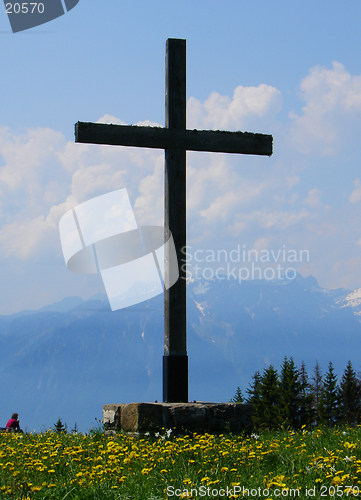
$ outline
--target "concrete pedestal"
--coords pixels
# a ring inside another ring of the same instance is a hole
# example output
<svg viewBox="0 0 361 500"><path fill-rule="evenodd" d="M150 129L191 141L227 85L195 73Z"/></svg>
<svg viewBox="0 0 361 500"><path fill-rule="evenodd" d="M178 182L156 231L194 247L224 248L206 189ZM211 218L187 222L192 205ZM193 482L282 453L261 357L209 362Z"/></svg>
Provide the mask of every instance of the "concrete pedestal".
<svg viewBox="0 0 361 500"><path fill-rule="evenodd" d="M177 432L218 433L224 433L229 432L238 433L244 430L252 430L252 404L195 402L193 403L141 403L119 404L108 404L103 406L103 421L107 429L122 430L129 432L153 432L165 429L171 429Z"/></svg>

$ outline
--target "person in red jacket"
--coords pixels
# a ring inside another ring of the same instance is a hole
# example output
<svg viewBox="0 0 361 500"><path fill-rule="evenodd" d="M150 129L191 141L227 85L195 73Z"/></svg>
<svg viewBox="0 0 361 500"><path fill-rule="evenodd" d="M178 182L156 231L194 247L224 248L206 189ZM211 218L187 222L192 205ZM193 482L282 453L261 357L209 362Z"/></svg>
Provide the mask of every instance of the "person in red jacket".
<svg viewBox="0 0 361 500"><path fill-rule="evenodd" d="M11 419L9 419L6 425L6 429L10 431L13 430L13 431L22 432L22 431L20 428L20 426L17 413L13 413Z"/></svg>

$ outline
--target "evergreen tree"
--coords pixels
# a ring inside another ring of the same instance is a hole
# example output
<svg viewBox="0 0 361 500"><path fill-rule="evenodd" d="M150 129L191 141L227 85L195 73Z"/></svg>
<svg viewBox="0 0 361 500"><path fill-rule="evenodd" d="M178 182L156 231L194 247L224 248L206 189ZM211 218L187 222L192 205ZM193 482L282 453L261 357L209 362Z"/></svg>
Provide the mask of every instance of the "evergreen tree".
<svg viewBox="0 0 361 500"><path fill-rule="evenodd" d="M298 429L301 425L300 423L301 409L301 396L302 388L299 371L295 366L293 358L288 359L285 356L281 369L280 381L279 386L280 390L279 409L279 413L281 420L284 425L288 425Z"/></svg>
<svg viewBox="0 0 361 500"><path fill-rule="evenodd" d="M361 391L360 382L357 377L355 371L353 370L351 361L349 361L346 368L340 383L338 394L339 400L339 405L338 409L339 413L338 418L339 422L353 424L359 423L361 412Z"/></svg>
<svg viewBox="0 0 361 500"><path fill-rule="evenodd" d="M320 404L324 385L323 382L321 369L316 359L316 364L314 368L314 373L313 373L311 385L314 402L314 410L316 417L316 421L318 424L320 409Z"/></svg>
<svg viewBox="0 0 361 500"><path fill-rule="evenodd" d="M309 382L306 367L304 362L302 360L299 376L301 387L300 398L301 396L300 415L300 426L305 425L309 428L315 421L316 416L314 406L314 396L312 392L312 388Z"/></svg>
<svg viewBox="0 0 361 500"><path fill-rule="evenodd" d="M242 403L244 400L240 387L238 385L235 396L230 400L230 402L237 403Z"/></svg>
<svg viewBox="0 0 361 500"><path fill-rule="evenodd" d="M246 401L249 403L255 404L259 401L260 397L261 377L260 372L256 371L252 378L253 379L253 383L251 383L249 388L246 389L248 396Z"/></svg>
<svg viewBox="0 0 361 500"><path fill-rule="evenodd" d="M67 425L62 423L62 421L60 417L59 416L58 420L54 426L53 430L56 432L60 433L62 432L66 433L67 431Z"/></svg>
<svg viewBox="0 0 361 500"><path fill-rule="evenodd" d="M334 426L336 422L338 402L338 396L337 377L334 372L333 365L331 361L328 366L328 371L325 376L324 380L323 387L318 409L318 423L322 423L330 427Z"/></svg>
<svg viewBox="0 0 361 500"><path fill-rule="evenodd" d="M274 429L278 427L279 423L279 409L278 405L279 401L279 382L277 370L276 371L271 364L264 372L260 380L259 386L257 389L256 397L252 400L253 406L253 419L254 425L258 428L263 428Z"/></svg>

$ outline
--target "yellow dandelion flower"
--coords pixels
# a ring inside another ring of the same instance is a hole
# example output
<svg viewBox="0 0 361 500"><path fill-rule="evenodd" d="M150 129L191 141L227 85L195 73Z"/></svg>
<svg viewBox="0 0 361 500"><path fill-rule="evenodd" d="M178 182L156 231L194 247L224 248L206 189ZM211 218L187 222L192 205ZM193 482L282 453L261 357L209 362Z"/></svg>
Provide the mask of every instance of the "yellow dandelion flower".
<svg viewBox="0 0 361 500"><path fill-rule="evenodd" d="M30 489L32 492L36 492L41 490L42 488L39 486L31 486Z"/></svg>

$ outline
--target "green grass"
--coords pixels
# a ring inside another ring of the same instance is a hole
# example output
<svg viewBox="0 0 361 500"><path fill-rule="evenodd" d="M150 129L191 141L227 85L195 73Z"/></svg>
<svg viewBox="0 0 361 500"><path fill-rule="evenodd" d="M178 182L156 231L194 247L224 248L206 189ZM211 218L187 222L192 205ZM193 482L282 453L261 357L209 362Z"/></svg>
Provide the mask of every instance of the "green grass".
<svg viewBox="0 0 361 500"><path fill-rule="evenodd" d="M335 429L317 428L312 431L298 431L282 430L275 432L262 432L259 436L203 435L168 437L165 430L161 436L146 436L135 438L122 434L107 437L99 431L86 436L47 432L40 434L0 434L0 499L36 498L41 499L116 499L221 498L224 488L224 498L277 498L276 489L281 497L312 498L361 497L361 427Z"/></svg>

